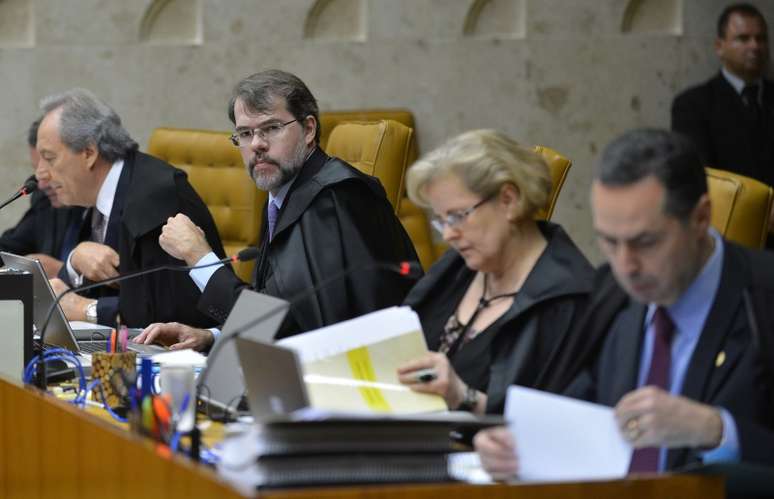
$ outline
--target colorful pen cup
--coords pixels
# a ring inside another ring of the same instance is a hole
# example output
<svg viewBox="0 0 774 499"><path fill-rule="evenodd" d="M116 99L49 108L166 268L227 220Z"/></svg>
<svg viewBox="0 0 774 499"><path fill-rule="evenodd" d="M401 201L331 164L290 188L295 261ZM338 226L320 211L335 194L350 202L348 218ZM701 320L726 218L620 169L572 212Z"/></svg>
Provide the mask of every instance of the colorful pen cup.
<svg viewBox="0 0 774 499"><path fill-rule="evenodd" d="M128 391L127 383L131 383L135 380L136 362L136 353L131 351L118 353L96 352L92 354L92 379L101 382L91 391L91 399L100 402L104 402L112 408L126 406L125 402Z"/></svg>

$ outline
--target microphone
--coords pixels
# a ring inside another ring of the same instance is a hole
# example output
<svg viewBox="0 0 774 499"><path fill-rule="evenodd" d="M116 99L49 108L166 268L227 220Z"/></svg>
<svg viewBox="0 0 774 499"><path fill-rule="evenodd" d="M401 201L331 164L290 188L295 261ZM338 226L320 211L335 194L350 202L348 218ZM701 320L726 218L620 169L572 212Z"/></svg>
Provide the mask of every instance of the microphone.
<svg viewBox="0 0 774 499"><path fill-rule="evenodd" d="M48 309L46 316L40 331L40 341L41 345L45 345L45 336L46 330L55 309L65 295L84 291L122 281L164 270L180 272L184 272L239 261L249 261L257 258L259 251L256 247L247 247L239 252L235 255L207 264L190 266L164 265L150 268L94 282L80 286L68 289L57 297ZM40 362L38 373L37 386L42 390L46 390L45 362Z"/></svg>
<svg viewBox="0 0 774 499"><path fill-rule="evenodd" d="M287 300L291 306L311 296L322 289L356 272L367 271L389 271L406 278L416 278L422 275L421 265L415 261L403 261L398 263L374 262L351 266L332 276L322 280L310 288L296 294ZM215 342L207 358L207 364L213 362L226 343L235 339L249 329L276 315L286 308L285 304L281 304L267 311L261 315L234 329L231 334ZM201 388L205 386L206 379L209 369L204 369L201 374L197 384L197 400L199 399Z"/></svg>
<svg viewBox="0 0 774 499"><path fill-rule="evenodd" d="M7 200L0 205L0 210L6 206L20 197L28 195L37 190L38 186L37 180L34 175L31 175L19 189Z"/></svg>

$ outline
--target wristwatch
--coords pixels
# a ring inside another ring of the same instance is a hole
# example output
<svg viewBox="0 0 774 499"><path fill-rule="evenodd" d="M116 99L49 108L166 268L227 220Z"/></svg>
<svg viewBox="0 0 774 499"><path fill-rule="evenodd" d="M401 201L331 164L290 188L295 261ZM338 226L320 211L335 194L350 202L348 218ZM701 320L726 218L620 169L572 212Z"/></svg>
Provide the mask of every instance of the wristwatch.
<svg viewBox="0 0 774 499"><path fill-rule="evenodd" d="M465 392L463 400L457 408L460 411L464 411L473 412L477 406L479 397L479 392L474 388L470 386L467 386Z"/></svg>
<svg viewBox="0 0 774 499"><path fill-rule="evenodd" d="M87 304L85 308L85 315L86 321L92 323L97 324L97 301L95 300Z"/></svg>

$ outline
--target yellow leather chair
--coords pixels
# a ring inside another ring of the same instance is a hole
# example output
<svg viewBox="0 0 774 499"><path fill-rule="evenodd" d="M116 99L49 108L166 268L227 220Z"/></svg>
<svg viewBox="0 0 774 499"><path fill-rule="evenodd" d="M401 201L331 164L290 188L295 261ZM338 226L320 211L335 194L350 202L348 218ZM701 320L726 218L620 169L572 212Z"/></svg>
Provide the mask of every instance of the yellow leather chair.
<svg viewBox="0 0 774 499"><path fill-rule="evenodd" d="M547 205L536 213L534 218L537 220L550 220L552 216L560 193L569 171L572 164L571 160L551 148L543 146L535 146L534 149L537 153L541 154L548 164L551 176L552 186ZM443 254L449 248L444 242L440 241L433 244L433 262ZM427 270L423 260L423 265Z"/></svg>
<svg viewBox="0 0 774 499"><path fill-rule="evenodd" d="M397 213L401 199L405 193L404 176L413 135L413 129L392 120L381 120L373 122L345 122L336 126L330 134L326 144L326 152L347 162L366 174L377 177L381 182L387 194L388 199Z"/></svg>
<svg viewBox="0 0 774 499"><path fill-rule="evenodd" d="M261 209L266 198L266 194L249 181L239 150L229 140L230 132L172 128L158 128L153 131L149 140L148 153L186 171L191 184L207 205L214 219L227 254L231 255L248 246L256 246L259 233ZM254 262L238 262L234 264L237 275L247 282L251 282Z"/></svg>
<svg viewBox="0 0 774 499"><path fill-rule="evenodd" d="M330 154L331 153L327 146L330 135L336 126L348 122L356 122L388 120L396 121L414 130L406 157L406 166L413 164L417 160L418 153L416 129L413 115L410 111L403 109L362 109L356 110L323 112L320 116L321 130L320 146ZM397 205L397 214L413 243L423 268L427 269L437 258L440 254L433 239L430 225L424 211L412 203L405 194L405 188L401 187L401 192Z"/></svg>
<svg viewBox="0 0 774 499"><path fill-rule="evenodd" d="M726 239L751 248L761 248L765 245L768 232L768 222L774 194L771 187L754 179L734 173L708 167L706 169L709 193L712 205L712 212L711 223Z"/></svg>
<svg viewBox="0 0 774 499"><path fill-rule="evenodd" d="M552 182L552 186L547 206L536 213L535 218L539 220L550 220L552 216L560 193L567 176L572 163L570 159L550 148L543 146L534 146L535 151L543 156L549 167Z"/></svg>
<svg viewBox="0 0 774 499"><path fill-rule="evenodd" d="M329 138L336 126L345 122L370 122L384 120L391 120L400 123L413 130L416 129L413 115L410 111L403 109L357 109L355 110L333 111L324 112L320 113L320 125L321 131L319 144L322 149L326 151ZM413 164L417 157L416 135L414 135L408 157L409 164Z"/></svg>

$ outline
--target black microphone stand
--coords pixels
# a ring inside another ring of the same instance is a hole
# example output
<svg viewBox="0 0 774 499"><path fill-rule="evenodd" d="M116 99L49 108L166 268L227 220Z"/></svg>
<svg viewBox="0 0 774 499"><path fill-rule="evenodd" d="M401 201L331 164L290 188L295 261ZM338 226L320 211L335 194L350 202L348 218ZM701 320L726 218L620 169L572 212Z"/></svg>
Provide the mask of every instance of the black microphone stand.
<svg viewBox="0 0 774 499"><path fill-rule="evenodd" d="M164 270L180 272L185 272L197 269L205 268L226 263L240 261L248 261L256 258L258 254L257 248L249 247L239 252L237 255L206 264L197 266L187 266L163 265L139 271L102 280L77 287L67 289L57 297L49 308L42 326L40 330L40 339L41 349L44 348L45 333L54 311L61 301L67 294L80 292L129 279L145 275ZM38 368L36 374L36 386L45 392L47 386L45 361L38 362Z"/></svg>
<svg viewBox="0 0 774 499"><path fill-rule="evenodd" d="M34 176L30 176L25 182L23 186L13 195L7 200L0 205L0 210L6 206L19 198L23 196L28 195L37 190L37 181Z"/></svg>

